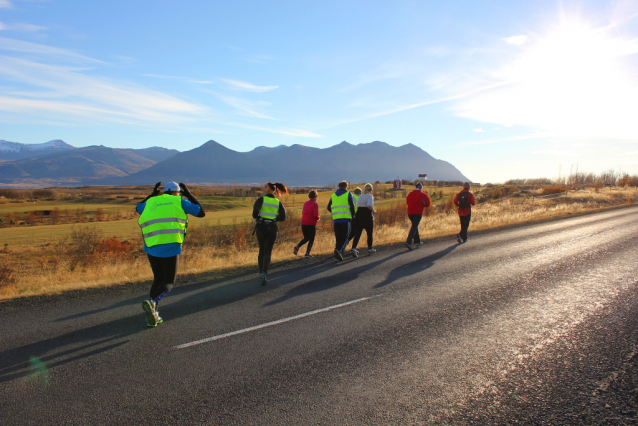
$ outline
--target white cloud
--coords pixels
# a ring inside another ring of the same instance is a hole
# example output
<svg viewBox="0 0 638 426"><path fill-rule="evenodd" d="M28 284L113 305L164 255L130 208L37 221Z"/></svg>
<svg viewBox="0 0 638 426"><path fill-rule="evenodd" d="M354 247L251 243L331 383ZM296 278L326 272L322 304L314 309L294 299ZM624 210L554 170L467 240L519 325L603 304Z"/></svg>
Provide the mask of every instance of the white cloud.
<svg viewBox="0 0 638 426"><path fill-rule="evenodd" d="M522 47L519 55L493 73L493 77L505 83L465 99L455 107L458 115L480 121L511 126L516 125L532 127L558 136L587 138L602 137L621 139L638 138L638 81L632 67L624 62L626 56L638 52L638 41L609 35L601 30L587 28L583 24L565 23L562 26L530 46Z"/></svg>
<svg viewBox="0 0 638 426"><path fill-rule="evenodd" d="M10 31L25 32L35 32L45 30L48 28L41 26L23 23L7 24L0 22L0 30Z"/></svg>
<svg viewBox="0 0 638 426"><path fill-rule="evenodd" d="M514 45L521 45L525 44L528 40L528 36L524 35L515 35L517 36L513 36L505 38L504 39L506 43Z"/></svg>
<svg viewBox="0 0 638 426"><path fill-rule="evenodd" d="M486 131L481 128L477 128L472 131L480 133L482 133Z"/></svg>
<svg viewBox="0 0 638 426"><path fill-rule="evenodd" d="M12 8L13 6L10 1L6 0L0 0L0 8Z"/></svg>
<svg viewBox="0 0 638 426"><path fill-rule="evenodd" d="M220 79L231 86L232 88L246 91L257 92L264 92L271 91L278 88L278 86L271 85L267 86L259 86L249 83L236 80L226 79Z"/></svg>
<svg viewBox="0 0 638 426"><path fill-rule="evenodd" d="M92 63L99 63L103 64L105 62L78 54L67 49L58 48L46 45L18 40L8 38L0 37L0 50L14 51L17 52L39 54L62 59L72 59Z"/></svg>

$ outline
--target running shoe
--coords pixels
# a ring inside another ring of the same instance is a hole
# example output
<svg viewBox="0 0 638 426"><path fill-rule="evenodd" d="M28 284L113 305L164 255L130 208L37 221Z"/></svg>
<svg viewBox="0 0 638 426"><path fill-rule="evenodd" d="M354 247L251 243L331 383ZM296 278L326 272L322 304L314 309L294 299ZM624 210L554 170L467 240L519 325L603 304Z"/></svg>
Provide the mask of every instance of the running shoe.
<svg viewBox="0 0 638 426"><path fill-rule="evenodd" d="M409 250L413 250L413 247L409 244L406 242L405 245L408 249Z"/></svg>
<svg viewBox="0 0 638 426"><path fill-rule="evenodd" d="M338 261L342 261L343 259L342 253L339 250L335 249L334 251L334 255L335 257Z"/></svg>
<svg viewBox="0 0 638 426"><path fill-rule="evenodd" d="M143 308L146 313L147 327L154 327L158 324L158 320L159 316L157 314L155 310L155 304L152 299L148 299L150 300L145 300L142 304Z"/></svg>
<svg viewBox="0 0 638 426"><path fill-rule="evenodd" d="M314 256L308 253L303 257L308 258L313 258Z"/></svg>
<svg viewBox="0 0 638 426"><path fill-rule="evenodd" d="M298 254L299 248L298 246L295 246L293 250L293 254L296 255Z"/></svg>
<svg viewBox="0 0 638 426"><path fill-rule="evenodd" d="M261 273L263 274L260 274L260 285L265 286L267 283L267 278L265 273Z"/></svg>
<svg viewBox="0 0 638 426"><path fill-rule="evenodd" d="M463 241L460 235L461 234L457 234L457 239L458 243L462 243Z"/></svg>
<svg viewBox="0 0 638 426"><path fill-rule="evenodd" d="M376 251L376 249L372 248L368 248L368 253L375 253Z"/></svg>
<svg viewBox="0 0 638 426"><path fill-rule="evenodd" d="M350 255L351 254L353 258L358 258L359 254L358 250L355 249L351 249L350 251Z"/></svg>

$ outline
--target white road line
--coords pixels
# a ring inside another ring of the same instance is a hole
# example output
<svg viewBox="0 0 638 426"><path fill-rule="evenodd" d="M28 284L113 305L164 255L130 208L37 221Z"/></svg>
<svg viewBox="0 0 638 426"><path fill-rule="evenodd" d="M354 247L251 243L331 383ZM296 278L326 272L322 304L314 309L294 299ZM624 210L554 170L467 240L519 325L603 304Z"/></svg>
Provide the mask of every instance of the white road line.
<svg viewBox="0 0 638 426"><path fill-rule="evenodd" d="M174 349L181 349L205 343L248 332L276 325L316 314L332 310L380 296L380 295L365 297L320 309L300 314L290 317L239 330L211 337L175 346Z"/></svg>

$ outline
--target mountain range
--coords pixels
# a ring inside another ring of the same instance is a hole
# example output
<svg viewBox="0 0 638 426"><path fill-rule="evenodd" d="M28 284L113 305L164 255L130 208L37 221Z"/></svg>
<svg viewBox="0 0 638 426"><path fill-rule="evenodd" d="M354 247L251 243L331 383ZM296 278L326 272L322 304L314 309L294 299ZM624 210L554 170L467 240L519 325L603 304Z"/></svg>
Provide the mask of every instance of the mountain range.
<svg viewBox="0 0 638 426"><path fill-rule="evenodd" d="M323 149L300 145L269 147L258 147L248 152L234 151L212 140L194 149L183 152L157 147L141 149L120 149L97 146L76 148L59 140L30 145L0 140L0 184L12 185L24 182L46 186L71 184L112 185L138 185L170 180L200 184L254 184L268 181L279 182L292 186L334 186L338 181L363 182L386 181L398 178L411 180L425 172L430 180L468 181L458 169L448 162L436 159L420 148L412 144L395 147L380 141L355 145L345 142Z"/></svg>

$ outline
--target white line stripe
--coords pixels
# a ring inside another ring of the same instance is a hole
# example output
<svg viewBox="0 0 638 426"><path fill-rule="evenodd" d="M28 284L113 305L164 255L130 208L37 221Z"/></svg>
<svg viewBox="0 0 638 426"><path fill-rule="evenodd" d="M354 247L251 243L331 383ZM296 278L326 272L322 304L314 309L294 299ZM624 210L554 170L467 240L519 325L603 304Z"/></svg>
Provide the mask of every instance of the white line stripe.
<svg viewBox="0 0 638 426"><path fill-rule="evenodd" d="M180 349L189 347L216 340L252 331L287 322L305 317L335 309L370 299L374 297L382 296L381 295L366 297L339 304L316 310L304 313L290 317L270 322L247 328L219 335L176 346L173 349Z"/></svg>

